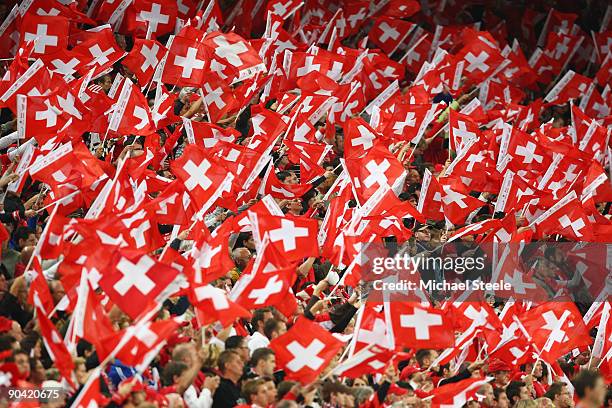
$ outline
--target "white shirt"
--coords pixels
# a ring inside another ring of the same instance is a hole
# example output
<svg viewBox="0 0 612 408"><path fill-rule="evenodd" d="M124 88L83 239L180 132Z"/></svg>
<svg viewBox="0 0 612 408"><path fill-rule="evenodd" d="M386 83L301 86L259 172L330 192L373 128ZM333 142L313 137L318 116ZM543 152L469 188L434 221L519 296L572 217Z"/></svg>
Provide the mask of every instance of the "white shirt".
<svg viewBox="0 0 612 408"><path fill-rule="evenodd" d="M190 385L184 393L183 398L187 407L190 408L208 408L212 407L213 402L213 398L211 393L209 389L204 388L198 397L197 392L194 386Z"/></svg>
<svg viewBox="0 0 612 408"><path fill-rule="evenodd" d="M263 348L267 347L270 343L269 339L265 336L259 332L255 332L252 336L251 334L249 341L248 340L249 355L252 355L253 351L259 348Z"/></svg>

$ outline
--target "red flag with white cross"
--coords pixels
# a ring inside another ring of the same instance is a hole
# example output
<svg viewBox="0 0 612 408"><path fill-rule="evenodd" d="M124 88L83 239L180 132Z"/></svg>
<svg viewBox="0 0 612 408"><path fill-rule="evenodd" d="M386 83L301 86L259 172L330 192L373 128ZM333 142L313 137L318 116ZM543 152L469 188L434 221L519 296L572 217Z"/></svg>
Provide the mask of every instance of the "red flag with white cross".
<svg viewBox="0 0 612 408"><path fill-rule="evenodd" d="M414 348L445 348L454 346L455 340L452 324L448 319L444 311L430 307L422 306L417 303L407 302L391 301L389 303L391 319L391 324L396 345Z"/></svg>
<svg viewBox="0 0 612 408"><path fill-rule="evenodd" d="M137 317L153 303L156 296L164 290L176 276L176 271L168 266L159 262L145 253L129 250L117 252L114 257L113 268L104 272L103 276L99 283L102 288L112 301L116 304L129 316L134 319Z"/></svg>
<svg viewBox="0 0 612 408"><path fill-rule="evenodd" d="M290 330L284 334L272 340L269 346L275 353L277 365L283 368L286 374L286 379L298 381L305 385L314 381L336 355L344 343L335 337L319 325L301 316Z"/></svg>

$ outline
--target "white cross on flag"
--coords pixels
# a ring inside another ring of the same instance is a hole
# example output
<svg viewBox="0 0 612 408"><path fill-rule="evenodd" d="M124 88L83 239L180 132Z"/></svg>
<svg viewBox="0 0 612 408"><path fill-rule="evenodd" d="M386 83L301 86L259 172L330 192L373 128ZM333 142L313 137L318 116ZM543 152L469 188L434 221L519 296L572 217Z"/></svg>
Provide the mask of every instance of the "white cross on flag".
<svg viewBox="0 0 612 408"><path fill-rule="evenodd" d="M430 104L414 104L396 103L393 112L381 115L381 123L378 127L384 129L383 134L393 134L397 139L415 142L420 128L424 126L423 123L426 120L428 111L432 108ZM431 116L432 120L435 116Z"/></svg>
<svg viewBox="0 0 612 408"><path fill-rule="evenodd" d="M458 382L446 384L437 388L433 394L432 406L443 408L453 408L465 406L467 402L475 398L476 398L476 393L481 386L493 380L492 376L491 378L469 378Z"/></svg>
<svg viewBox="0 0 612 408"><path fill-rule="evenodd" d="M390 56L406 38L412 30L415 25L414 23L385 16L384 17L380 17L375 21L369 34L369 39Z"/></svg>
<svg viewBox="0 0 612 408"><path fill-rule="evenodd" d="M275 353L277 365L283 368L286 374L286 379L300 381L303 385L313 382L339 351L344 343L335 337L319 325L301 316L290 330L284 334L272 340L269 346Z"/></svg>
<svg viewBox="0 0 612 408"><path fill-rule="evenodd" d="M154 127L152 122L150 109L146 98L138 88L130 79L126 78L120 92L118 92L118 97L115 109L109 118L111 130L119 132L121 134L129 134L146 136L154 132Z"/></svg>
<svg viewBox="0 0 612 408"><path fill-rule="evenodd" d="M20 38L22 43L29 43L33 42L32 56L39 56L61 50L67 48L67 44L69 31L69 21L65 17L55 16L36 16L31 14L27 14L21 24L21 33Z"/></svg>
<svg viewBox="0 0 612 408"><path fill-rule="evenodd" d="M190 298L194 305L196 312L196 316L200 325L207 325L219 321L224 327L234 322L239 318L249 318L252 314L246 309L229 299L226 292L222 289L209 285L194 287L190 285L193 290L190 294Z"/></svg>
<svg viewBox="0 0 612 408"><path fill-rule="evenodd" d="M209 51L210 55L217 63L217 67L222 65L226 68L220 70L214 69L220 76L224 75L230 78L229 82L242 81L253 77L260 72L265 71L266 67L258 53L250 44L247 40L232 32L228 33L214 32L206 36L203 43Z"/></svg>
<svg viewBox="0 0 612 408"><path fill-rule="evenodd" d="M267 233L271 245L279 252L284 254L286 260L298 260L310 256L317 256L319 251L317 240L318 222L313 219L299 217L291 218L256 214L257 231L261 240Z"/></svg>
<svg viewBox="0 0 612 408"><path fill-rule="evenodd" d="M94 68L93 78L110 68L118 61L126 55L126 52L116 43L114 35L110 27L101 30L88 32L87 39L73 48L72 51L85 55L87 58L87 62L78 67L78 73L83 76L87 75L90 70Z"/></svg>
<svg viewBox="0 0 612 408"><path fill-rule="evenodd" d="M46 137L56 135L58 131L66 122L66 117L64 116L56 95L52 94L47 96L32 96L18 95L17 103L18 121L18 130L23 132L23 136L27 139L36 136L39 141L45 140ZM24 115L20 115L21 111Z"/></svg>
<svg viewBox="0 0 612 408"><path fill-rule="evenodd" d="M121 62L125 66L136 75L138 82L141 86L148 84L152 77L158 64L166 53L167 49L158 42L154 40L135 38L133 48Z"/></svg>
<svg viewBox="0 0 612 408"><path fill-rule="evenodd" d="M354 335L355 337L353 341L354 345L354 353L358 352L369 345L379 345L385 347L389 347L389 341L387 337L387 325L384 314L382 311L382 303L376 303L372 301L365 302L363 311L358 315L355 327Z"/></svg>
<svg viewBox="0 0 612 408"><path fill-rule="evenodd" d="M191 39L177 36L173 40L168 53L161 80L165 83L175 84L181 86L200 86L204 78L205 69L207 68L209 59L206 49L202 43Z"/></svg>
<svg viewBox="0 0 612 408"><path fill-rule="evenodd" d="M240 105L231 87L225 84L225 82L215 74L212 73L207 75L202 85L202 94L203 102L206 106L206 111L209 116L209 122L216 123L225 116L230 114L237 109Z"/></svg>
<svg viewBox="0 0 612 408"><path fill-rule="evenodd" d="M206 205L207 207L213 204L223 191L228 191L233 175L227 171L217 159L207 154L202 147L194 145L188 145L179 159L173 162L171 166L178 179L182 180L187 190L198 208L202 208Z"/></svg>
<svg viewBox="0 0 612 408"><path fill-rule="evenodd" d="M404 174L404 167L399 161L386 147L375 145L362 158L349 160L346 163L346 168L354 185L360 203L365 203L370 196L382 186L386 186L393 187Z"/></svg>
<svg viewBox="0 0 612 408"><path fill-rule="evenodd" d="M355 118L351 118L344 123L344 147L345 157L349 158L353 158L361 157L377 143L376 139L380 137L377 132L373 129L362 118L359 117Z"/></svg>
<svg viewBox="0 0 612 408"><path fill-rule="evenodd" d="M136 0L125 12L126 28L135 36L140 36L145 37L149 31L152 35L146 38L155 38L173 32L175 25L178 11L176 2L171 2L160 0Z"/></svg>
<svg viewBox="0 0 612 408"><path fill-rule="evenodd" d="M557 233L569 239L577 241L591 241L593 237L593 227L582 205L576 196L575 191L572 192L560 200L552 207L534 221L538 234L552 234Z"/></svg>
<svg viewBox="0 0 612 408"><path fill-rule="evenodd" d="M550 162L549 154L546 148L542 145L532 136L513 127L508 148L508 154L512 156L512 160L509 167L516 171L527 169L545 169Z"/></svg>
<svg viewBox="0 0 612 408"><path fill-rule="evenodd" d="M284 303L287 298L294 295L289 291L297 278L294 265L288 268L278 269L274 266L270 266L271 270L265 267L261 267L262 263L267 266L269 256L267 254L274 251L274 247L272 251L262 250L262 262L256 262L250 273L244 273L236 283L231 293L230 298L245 308L250 310L260 308L264 306L274 306ZM270 262L270 265L281 265L280 261Z"/></svg>
<svg viewBox="0 0 612 408"><path fill-rule="evenodd" d="M449 115L449 141L451 150L456 152L460 150L460 148L470 141L480 138L480 132L478 126L468 115L464 115L451 109Z"/></svg>
<svg viewBox="0 0 612 408"><path fill-rule="evenodd" d="M446 348L454 346L455 338L452 323L442 310L422 306L418 303L393 301L388 304L390 304L391 322L396 345L400 345L417 349L422 348Z"/></svg>
<svg viewBox="0 0 612 408"><path fill-rule="evenodd" d="M459 52L456 56L458 61L465 61L464 70L465 77L475 82L485 79L495 71L504 60L499 48L489 33L480 34L471 38Z"/></svg>
<svg viewBox="0 0 612 408"><path fill-rule="evenodd" d="M156 296L169 285L176 276L176 271L146 254L139 251L131 251L125 250L117 252L111 265L115 265L112 269L104 272L103 276L99 282L100 286L114 303L133 319L137 317L153 303Z"/></svg>
<svg viewBox="0 0 612 408"><path fill-rule="evenodd" d="M334 373L342 377L356 378L368 374L373 374L378 373L382 374L395 355L395 351L378 346L374 346L369 349L365 349L349 358L339 365L334 368Z"/></svg>
<svg viewBox="0 0 612 408"><path fill-rule="evenodd" d="M574 303L570 301L562 301L561 298L554 301L545 303L524 313L519 318L527 332L531 336L533 344L541 351L540 358L549 363L554 363L557 359L575 348L590 345L592 340L584 323L582 316Z"/></svg>
<svg viewBox="0 0 612 408"><path fill-rule="evenodd" d="M142 364L157 354L159 347L163 345L168 338L175 333L181 322L180 317L176 317L159 321L145 323L140 321L118 333L113 333L112 338L116 340L120 339L125 342L124 346L117 352L116 357L124 364L134 367ZM156 353L151 356L151 352Z"/></svg>

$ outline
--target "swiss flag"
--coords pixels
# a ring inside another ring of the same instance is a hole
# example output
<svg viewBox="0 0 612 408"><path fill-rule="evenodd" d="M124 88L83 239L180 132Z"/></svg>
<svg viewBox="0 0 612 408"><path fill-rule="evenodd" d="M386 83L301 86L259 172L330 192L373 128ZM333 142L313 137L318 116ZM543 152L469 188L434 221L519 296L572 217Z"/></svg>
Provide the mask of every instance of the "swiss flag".
<svg viewBox="0 0 612 408"><path fill-rule="evenodd" d="M545 361L552 363L557 359L575 348L590 345L592 340L584 323L582 316L573 302L560 300L552 302L547 302L524 313L519 318L537 349L541 351L540 357Z"/></svg>
<svg viewBox="0 0 612 408"><path fill-rule="evenodd" d="M545 102L556 105L560 105L564 104L571 99L575 99L585 94L589 86L592 82L592 79L576 73L570 69L557 83L546 96L544 99Z"/></svg>
<svg viewBox="0 0 612 408"><path fill-rule="evenodd" d="M125 250L116 252L112 263L113 269L105 271L99 283L102 288L114 303L133 319L137 317L153 303L156 296L172 282L176 276L176 271L146 254L138 251Z"/></svg>
<svg viewBox="0 0 612 408"><path fill-rule="evenodd" d="M435 389L434 396L432 400L432 406L441 407L462 407L469 401L473 399L476 393L481 386L492 380L492 378L470 378L461 381L444 385Z"/></svg>
<svg viewBox="0 0 612 408"><path fill-rule="evenodd" d="M234 111L240 106L231 87L230 87L216 75L210 74L206 76L202 85L202 97L209 116L210 122L216 123L225 116Z"/></svg>
<svg viewBox="0 0 612 408"><path fill-rule="evenodd" d="M265 66L257 51L251 46L247 40L232 32L226 33L214 32L207 35L203 42L209 51L211 56L216 62L213 67L211 63L211 70L215 72L223 78L228 78L234 81L242 81L253 77L259 72L265 71Z"/></svg>
<svg viewBox="0 0 612 408"><path fill-rule="evenodd" d="M150 32L152 36L146 38L155 38L173 32L178 12L176 3L158 0L157 1L145 0L135 0L131 6L125 11L125 24L131 35L135 36L144 37Z"/></svg>
<svg viewBox="0 0 612 408"><path fill-rule="evenodd" d="M395 355L395 351L378 346L375 346L361 351L334 368L334 373L342 377L356 378L364 375L377 373L382 375L388 365L393 359Z"/></svg>
<svg viewBox="0 0 612 408"><path fill-rule="evenodd" d="M380 137L377 132L373 129L362 118L359 117L355 118L351 118L344 123L344 151L347 158L355 158L364 156L368 150L372 148L374 144L380 141L376 139Z"/></svg>
<svg viewBox="0 0 612 408"><path fill-rule="evenodd" d="M133 48L121 62L125 66L134 73L140 85L143 86L150 82L157 66L167 51L160 43L154 40L143 39L135 38Z"/></svg>
<svg viewBox="0 0 612 408"><path fill-rule="evenodd" d="M461 147L466 145L470 141L477 140L480 136L480 131L478 125L470 116L459 113L452 109L449 111L449 138L451 150L458 151Z"/></svg>
<svg viewBox="0 0 612 408"><path fill-rule="evenodd" d="M214 323L218 321L225 327L239 318L247 318L251 317L251 313L246 309L240 305L228 299L227 293L222 289L209 285L203 285L195 287L190 295L196 310L196 314L199 324L203 326Z"/></svg>
<svg viewBox="0 0 612 408"><path fill-rule="evenodd" d="M38 56L55 52L67 48L67 44L69 31L69 23L68 19L62 16L41 16L28 13L22 21L20 38L23 43L33 42L32 56Z"/></svg>
<svg viewBox="0 0 612 408"><path fill-rule="evenodd" d="M417 137L421 128L424 131L430 120L434 118L434 115L428 114L431 110L432 106L427 104L416 104L396 103L392 113L386 113L381 116L381 123L379 129L384 129L382 133L386 135L392 135L395 140L403 140L411 142L418 142Z"/></svg>
<svg viewBox="0 0 612 408"><path fill-rule="evenodd" d="M485 79L493 73L504 60L499 49L490 36L479 35L471 39L457 55L458 60L462 60L465 62L464 69L464 75L471 81L476 82Z"/></svg>
<svg viewBox="0 0 612 408"><path fill-rule="evenodd" d="M134 85L130 79L125 78L121 91L119 94L115 110L110 117L110 129L117 131L121 134L148 135L154 132L154 129L150 111L147 100L140 90Z"/></svg>
<svg viewBox="0 0 612 408"><path fill-rule="evenodd" d="M379 345L387 347L389 343L387 335L387 325L384 314L382 310L382 303L376 303L369 300L364 306L363 312L358 316L354 333L355 338L354 341L354 353L370 345Z"/></svg>
<svg viewBox="0 0 612 408"><path fill-rule="evenodd" d="M84 77L93 67L94 71L93 77L95 77L108 70L118 61L126 55L116 42L112 31L110 27L105 27L98 31L87 32L87 40L74 47L72 51L78 53L85 55L87 58L87 63L78 67L77 72Z"/></svg>
<svg viewBox="0 0 612 408"><path fill-rule="evenodd" d="M359 159L350 160L346 162L346 168L351 178L356 190L358 199L360 203L365 203L380 187L393 187L402 180L400 179L404 174L404 167L394 155L390 153L386 147L380 146L374 146L369 150L365 156Z"/></svg>
<svg viewBox="0 0 612 408"><path fill-rule="evenodd" d="M256 219L257 229L261 240L267 234L271 245L279 252L284 254L286 259L291 260L297 260L311 256L318 256L319 250L317 242L317 236L318 224L317 220L305 218L292 218L254 214L252 219Z"/></svg>
<svg viewBox="0 0 612 408"><path fill-rule="evenodd" d="M455 339L452 324L447 318L444 311L437 309L422 306L415 302L405 302L393 301L388 303L390 304L391 321L396 345L414 348L442 348L453 347L455 343Z"/></svg>
<svg viewBox="0 0 612 408"><path fill-rule="evenodd" d="M195 41L191 39L177 36L173 40L168 53L162 76L162 82L183 86L194 86L198 87L202 84L208 63L209 58L207 50L202 43Z"/></svg>
<svg viewBox="0 0 612 408"><path fill-rule="evenodd" d="M208 283L225 275L235 266L230 256L229 251L228 239L233 227L233 220L226 220L221 226L214 230L210 236L204 235L195 239L196 243L192 255L195 260L195 271L192 278L192 288ZM194 228L193 231L199 231ZM207 232L207 229L201 230Z"/></svg>
<svg viewBox="0 0 612 408"><path fill-rule="evenodd" d="M50 357L54 364L58 369L60 373L68 382L72 384L72 371L74 368L73 360L71 355L65 345L62 338L52 322L48 318L45 311L37 307L37 313L36 313L42 338Z"/></svg>
<svg viewBox="0 0 612 408"><path fill-rule="evenodd" d="M284 334L272 340L269 346L275 353L277 365L285 371L287 380L296 380L304 384L313 382L335 356L344 344L319 325L301 316L290 330Z"/></svg>
<svg viewBox="0 0 612 408"><path fill-rule="evenodd" d="M17 109L18 113L23 112L23 115L18 115L18 129L22 131L26 140L36 135L38 142L46 140L46 137L57 135L58 132L66 122L67 117L63 113L57 97L55 94L44 96L33 96L17 95ZM19 120L23 117L25 120Z"/></svg>
<svg viewBox="0 0 612 408"><path fill-rule="evenodd" d="M539 234L548 234L557 233L562 235L567 238L578 241L590 241L593 236L593 229L591 223L585 211L577 197L575 191L572 192L560 200L537 219L534 222Z"/></svg>
<svg viewBox="0 0 612 408"><path fill-rule="evenodd" d="M289 292L297 277L294 266L284 269L268 271L263 268L259 268L248 274L243 274L236 284L231 295L232 299L242 306L248 309L255 309L263 307L264 305L269 306L276 305L284 302L287 296L294 296Z"/></svg>
<svg viewBox="0 0 612 408"><path fill-rule="evenodd" d="M442 206L444 210L444 216L455 225L459 225L465 222L466 219L472 212L485 205L486 203L468 194L467 191L461 191L456 188L452 188L450 184L439 184L440 194L434 193L434 200L441 199ZM433 177L432 180L432 186L438 183Z"/></svg>
<svg viewBox="0 0 612 408"><path fill-rule="evenodd" d="M516 171L524 169L529 169L542 170L546 168L550 162L549 154L546 148L530 135L513 127L508 148L507 153L512 156L512 160L509 165L510 168Z"/></svg>
<svg viewBox="0 0 612 408"><path fill-rule="evenodd" d="M411 22L384 16L385 17L380 17L375 21L369 34L369 39L382 49L386 54L391 55L407 37L412 30L415 24Z"/></svg>
<svg viewBox="0 0 612 408"><path fill-rule="evenodd" d="M152 322L138 322L119 333L113 335L111 339L105 339L105 341L114 342L123 342L124 344L116 354L116 358L120 360L124 364L138 368L143 367L147 367L150 362L159 352L160 347L162 347L170 336L175 333L181 322L181 317Z"/></svg>
<svg viewBox="0 0 612 408"><path fill-rule="evenodd" d="M228 179L230 183L234 176L222 166L217 159L208 154L202 147L194 145L188 145L179 159L175 160L171 165L171 167L178 179L182 180L187 190L198 208L208 207L212 205L218 196L216 195L223 190L229 190Z"/></svg>

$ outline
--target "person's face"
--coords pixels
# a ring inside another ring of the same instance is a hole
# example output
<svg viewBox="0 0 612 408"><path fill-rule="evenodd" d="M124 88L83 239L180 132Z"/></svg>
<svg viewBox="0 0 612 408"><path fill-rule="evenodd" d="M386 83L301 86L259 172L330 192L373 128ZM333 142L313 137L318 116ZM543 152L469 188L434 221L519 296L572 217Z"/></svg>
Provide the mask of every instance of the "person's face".
<svg viewBox="0 0 612 408"><path fill-rule="evenodd" d="M23 248L29 246L35 246L37 242L36 234L32 233L28 235L27 239L24 240L22 239L19 240L19 244L21 248Z"/></svg>
<svg viewBox="0 0 612 408"><path fill-rule="evenodd" d="M538 361L535 367L534 371L534 375L536 378L540 378L541 377L543 372L542 370L542 366L541 362Z"/></svg>
<svg viewBox="0 0 612 408"><path fill-rule="evenodd" d="M296 200L291 200L288 205L288 210L295 213L300 213L302 210L302 205L299 199L294 199Z"/></svg>
<svg viewBox="0 0 612 408"><path fill-rule="evenodd" d="M131 394L131 397L133 404L137 406L145 402L146 398L146 392L144 391L139 391Z"/></svg>
<svg viewBox="0 0 612 408"><path fill-rule="evenodd" d="M367 384L365 380L361 378L358 378L354 380L353 385L355 387L363 387L367 386Z"/></svg>
<svg viewBox="0 0 612 408"><path fill-rule="evenodd" d="M75 373L77 380L79 384L83 384L86 382L87 378L87 372L84 363L83 365L82 363L77 365L75 369Z"/></svg>
<svg viewBox="0 0 612 408"><path fill-rule="evenodd" d="M40 360L36 360L33 373L31 375L34 379L40 382L44 381L46 378L45 370L43 365L41 361Z"/></svg>
<svg viewBox="0 0 612 408"><path fill-rule="evenodd" d="M494 400L494 396L493 387L489 384L485 384L483 391L482 389L482 394L484 397L483 402L488 406L493 406Z"/></svg>
<svg viewBox="0 0 612 408"><path fill-rule="evenodd" d="M52 296L55 304L59 303L60 300L64 297L65 293L65 291L62 284L58 281L54 281L51 287L52 287Z"/></svg>
<svg viewBox="0 0 612 408"><path fill-rule="evenodd" d="M239 254L238 259L245 264L248 263L251 258L252 255L250 251L246 248L241 248L239 252Z"/></svg>
<svg viewBox="0 0 612 408"><path fill-rule="evenodd" d="M605 399L606 391L606 385L602 377L597 379L597 380L593 388L587 390L585 397L586 400L591 402L592 405L597 406L602 406Z"/></svg>
<svg viewBox="0 0 612 408"><path fill-rule="evenodd" d="M431 237L431 234L428 228L425 229L417 231L415 235L417 240L420 241L426 242L430 241Z"/></svg>
<svg viewBox="0 0 612 408"><path fill-rule="evenodd" d="M264 407L268 405L268 394L267 387L264 383L257 388L257 392L251 396L251 398L254 404L256 404L261 407Z"/></svg>
<svg viewBox="0 0 612 408"><path fill-rule="evenodd" d="M567 388L566 386L562 386L561 392L557 397L558 402L558 406L565 408L568 408L572 406L572 399L571 394Z"/></svg>
<svg viewBox="0 0 612 408"><path fill-rule="evenodd" d="M112 81L110 76L106 75L103 78L100 86L102 87L105 92L109 91L112 85Z"/></svg>
<svg viewBox="0 0 612 408"><path fill-rule="evenodd" d="M418 184L421 180L420 175L418 171L414 169L413 169L408 172L407 180L408 184Z"/></svg>
<svg viewBox="0 0 612 408"><path fill-rule="evenodd" d="M27 377L29 375L30 369L28 356L26 354L21 353L17 355L16 355L14 361L18 369L19 373Z"/></svg>
<svg viewBox="0 0 612 408"><path fill-rule="evenodd" d="M232 374L237 376L242 375L244 368L244 363L241 357L237 355L236 355L232 357L230 361L227 365L227 371Z"/></svg>
<svg viewBox="0 0 612 408"><path fill-rule="evenodd" d="M280 322L277 327L277 329L275 332L277 337L286 333L287 332L287 328L285 323L284 322Z"/></svg>
<svg viewBox="0 0 612 408"><path fill-rule="evenodd" d="M266 312L265 312L263 316L264 318L264 323L268 321L268 320L273 318L274 316L272 312L268 311Z"/></svg>
<svg viewBox="0 0 612 408"><path fill-rule="evenodd" d="M245 246L249 249L255 249L255 244L253 236L251 235L245 242Z"/></svg>
<svg viewBox="0 0 612 408"><path fill-rule="evenodd" d="M236 350L245 363L249 358L249 350L245 340L242 340L242 341Z"/></svg>
<svg viewBox="0 0 612 408"><path fill-rule="evenodd" d="M505 384L508 382L509 378L509 376L508 371L499 371L495 373L495 378L497 383L500 384Z"/></svg>
<svg viewBox="0 0 612 408"><path fill-rule="evenodd" d="M264 375L269 376L273 375L276 364L275 355L271 354L267 358L263 360L263 367L262 371Z"/></svg>
<svg viewBox="0 0 612 408"><path fill-rule="evenodd" d="M268 402L268 404L271 404L275 402L277 397L277 390L274 382L272 381L268 381L263 385L265 385L267 394Z"/></svg>
<svg viewBox="0 0 612 408"><path fill-rule="evenodd" d="M285 184L298 184L298 179L295 173L291 172L290 171L290 175L285 178L284 183Z"/></svg>
<svg viewBox="0 0 612 408"><path fill-rule="evenodd" d="M182 347L186 347L188 352L184 353L184 358L183 356L182 362L186 364L188 367L192 367L194 363L194 357L196 353L195 345L191 343L188 343Z"/></svg>
<svg viewBox="0 0 612 408"><path fill-rule="evenodd" d="M496 407L499 408L509 408L509 400L505 392L503 392L498 395L498 397Z"/></svg>
<svg viewBox="0 0 612 408"><path fill-rule="evenodd" d="M524 386L520 388L519 397L520 400L526 399L530 399L531 396L530 395L527 387L525 386Z"/></svg>

